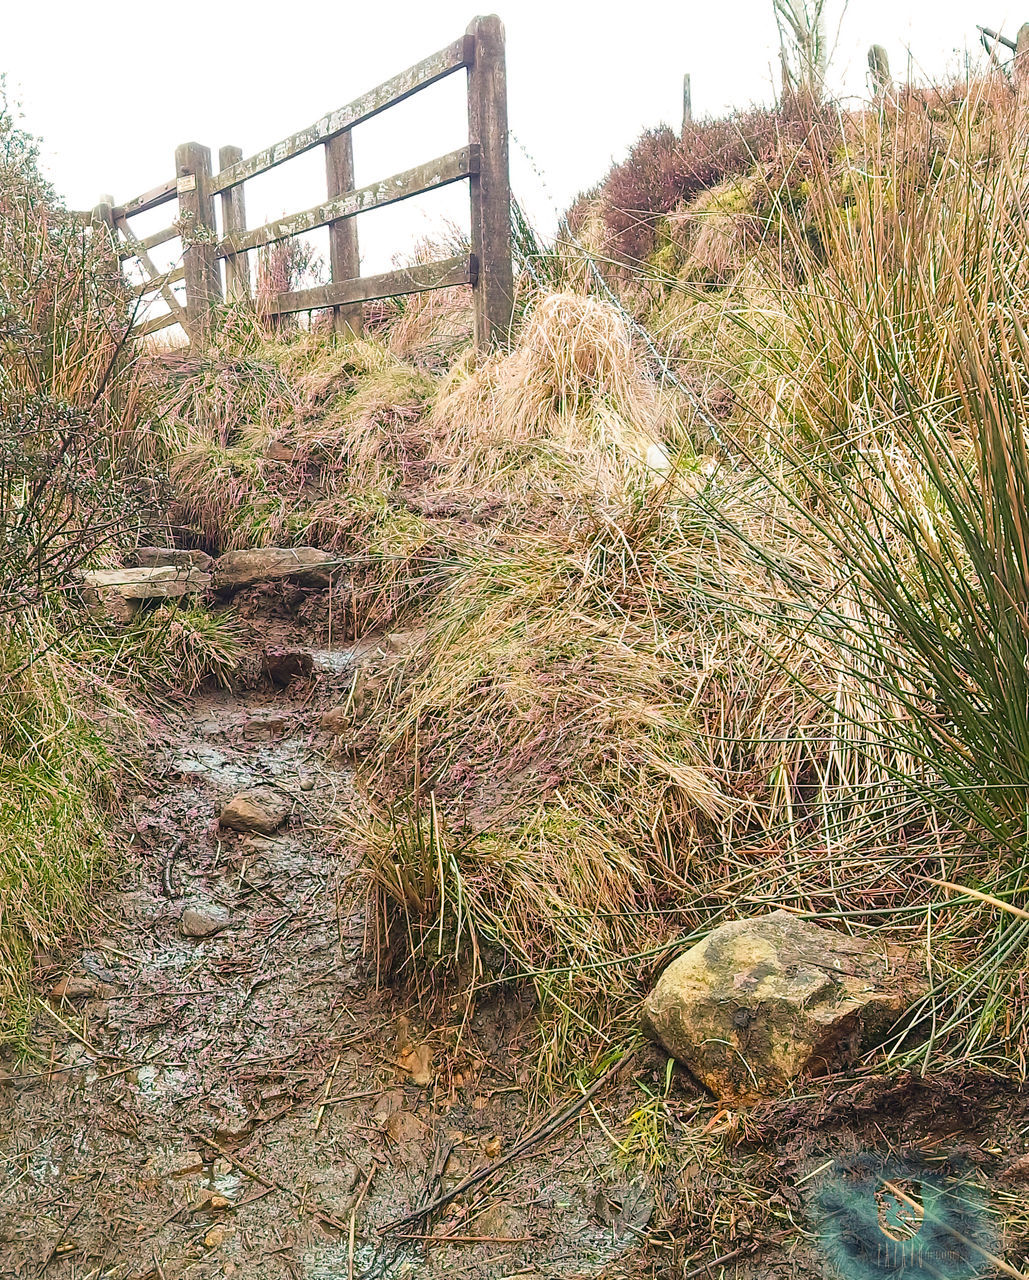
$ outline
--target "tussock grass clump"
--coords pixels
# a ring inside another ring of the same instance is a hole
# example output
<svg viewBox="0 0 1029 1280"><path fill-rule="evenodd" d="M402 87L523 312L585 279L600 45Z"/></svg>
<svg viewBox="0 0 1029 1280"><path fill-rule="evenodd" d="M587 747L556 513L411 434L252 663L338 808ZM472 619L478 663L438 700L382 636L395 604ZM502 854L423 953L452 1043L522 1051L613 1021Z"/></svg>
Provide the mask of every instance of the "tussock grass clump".
<svg viewBox="0 0 1029 1280"><path fill-rule="evenodd" d="M113 632L97 630L78 639L77 649L81 659L89 662L94 670L103 670L107 681L119 681L140 695L193 692L211 680L226 688L239 667L245 640L243 630L230 610L215 614L201 606L171 602L139 613L128 627Z"/></svg>
<svg viewBox="0 0 1029 1280"><path fill-rule="evenodd" d="M483 361L472 371L458 367L445 384L432 409L437 438L450 459L442 483L467 492L493 492L520 499L542 490L555 496L602 490L612 495L621 493L629 476L644 484L660 479L669 464L665 441L678 440L680 427L673 398L660 394L633 345L625 317L613 304L590 296L565 292L543 293L529 313L516 350Z"/></svg>
<svg viewBox="0 0 1029 1280"><path fill-rule="evenodd" d="M787 592L789 615L840 653L870 729L865 748L891 783L861 805L881 827L866 836L872 851L900 837L922 860L921 873L1019 904L1025 885L1027 751L1029 571L1024 514L1029 472L1025 427L1027 345L1022 323L1029 281L1023 195L1029 160L1018 105L972 87L966 96L931 114L900 105L859 139L861 152L826 158L813 179L808 210L817 249L798 227L788 251L801 272L780 282L777 308L757 322L740 310L727 317L757 348L755 392L744 397L762 416L740 415L745 450L763 477L774 476L784 500L783 530L824 556L821 579L799 581L783 569L774 541L756 545L753 554ZM1024 1073L1029 1030L1021 967L1027 926L999 905L990 914L947 911L933 925L936 988L922 1009L930 1032L923 1061L945 1049ZM834 203L845 167L846 218ZM918 902L930 886L924 879L909 897ZM839 713L854 719L854 701Z"/></svg>

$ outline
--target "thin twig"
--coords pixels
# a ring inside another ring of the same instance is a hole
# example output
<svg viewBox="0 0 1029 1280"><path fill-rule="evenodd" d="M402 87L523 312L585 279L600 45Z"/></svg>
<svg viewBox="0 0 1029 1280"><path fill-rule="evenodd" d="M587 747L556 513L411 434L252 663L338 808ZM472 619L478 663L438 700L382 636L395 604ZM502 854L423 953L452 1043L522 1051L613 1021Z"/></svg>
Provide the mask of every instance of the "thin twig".
<svg viewBox="0 0 1029 1280"><path fill-rule="evenodd" d="M756 1252L767 1245L778 1242L794 1234L794 1231L784 1231L742 1245L731 1251L719 1256L684 1274L681 1280L694 1280L694 1278L706 1273L710 1274L711 1270L724 1264L742 1255Z"/></svg>
<svg viewBox="0 0 1029 1280"><path fill-rule="evenodd" d="M468 1176L453 1189L440 1195L418 1209L379 1228L380 1236L427 1218L506 1166L528 1155L542 1142L555 1136L577 1117L593 1098L630 1063L635 1060L639 1050L633 1049L627 1053L592 1084L586 1091L540 1125L513 1147L502 1157Z"/></svg>

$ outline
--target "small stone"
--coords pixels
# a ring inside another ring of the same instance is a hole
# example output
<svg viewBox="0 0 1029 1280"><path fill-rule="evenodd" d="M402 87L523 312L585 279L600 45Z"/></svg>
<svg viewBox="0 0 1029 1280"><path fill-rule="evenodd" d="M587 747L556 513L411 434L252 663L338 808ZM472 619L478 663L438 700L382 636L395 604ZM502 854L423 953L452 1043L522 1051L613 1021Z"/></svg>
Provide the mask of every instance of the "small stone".
<svg viewBox="0 0 1029 1280"><path fill-rule="evenodd" d="M319 727L323 731L338 735L343 733L351 722L350 712L346 704L340 704L324 710L319 717Z"/></svg>
<svg viewBox="0 0 1029 1280"><path fill-rule="evenodd" d="M280 793L264 788L255 788L238 794L225 804L221 812L219 820L221 826L243 832L256 832L267 835L274 833L289 817L290 801Z"/></svg>
<svg viewBox="0 0 1029 1280"><path fill-rule="evenodd" d="M411 651L424 644L427 633L426 628L414 628L407 630L388 633L385 637L383 647L386 652L400 655Z"/></svg>
<svg viewBox="0 0 1029 1280"><path fill-rule="evenodd" d="M853 1063L862 1051L882 1041L898 1018L925 991L925 973L911 950L878 939L864 940L819 927L780 909L763 916L724 923L667 967L644 1004L643 1027L723 1102L743 1106L782 1092L802 1074L820 1074Z"/></svg>
<svg viewBox="0 0 1029 1280"><path fill-rule="evenodd" d="M377 704L385 686L382 678L373 674L366 669L360 669L357 674L352 688L349 705L354 718L362 718Z"/></svg>
<svg viewBox="0 0 1029 1280"><path fill-rule="evenodd" d="M204 1242L206 1248L213 1249L218 1247L222 1244L233 1234L232 1228L227 1225L219 1223L214 1226L208 1231L204 1237Z"/></svg>
<svg viewBox="0 0 1029 1280"><path fill-rule="evenodd" d="M242 588L276 580L287 579L308 586L323 587L329 584L336 559L327 553L311 547L283 548L270 547L228 552L214 562L212 571L215 590L228 594Z"/></svg>
<svg viewBox="0 0 1029 1280"><path fill-rule="evenodd" d="M82 593L84 602L90 614L99 619L123 626L130 624L135 618L141 607L141 601L137 599L127 599L114 592L100 592L85 588Z"/></svg>
<svg viewBox="0 0 1029 1280"><path fill-rule="evenodd" d="M399 1110L392 1113L388 1118L385 1125L386 1131L392 1140L398 1143L404 1143L422 1140L429 1132L425 1123L416 1116L413 1112L405 1110Z"/></svg>
<svg viewBox="0 0 1029 1280"><path fill-rule="evenodd" d="M314 779L308 776L304 776L299 781L299 787L301 791L306 793L311 792L315 789L315 783Z"/></svg>
<svg viewBox="0 0 1029 1280"><path fill-rule="evenodd" d="M230 920L226 913L217 908L211 907L200 908L196 907L186 907L180 919L180 931L186 938L201 939L213 936L228 927Z"/></svg>
<svg viewBox="0 0 1029 1280"><path fill-rule="evenodd" d="M281 733L286 727L288 723L288 715L283 711L277 708L262 708L251 712L246 722L245 729L247 735L264 735Z"/></svg>
<svg viewBox="0 0 1029 1280"><path fill-rule="evenodd" d="M267 445L265 449L265 457L270 461L291 463L297 460L299 455L295 449L281 440L273 439Z"/></svg>
<svg viewBox="0 0 1029 1280"><path fill-rule="evenodd" d="M233 1202L225 1196L205 1187L199 1189L193 1211L196 1214L209 1211L220 1211L233 1207Z"/></svg>
<svg viewBox="0 0 1029 1280"><path fill-rule="evenodd" d="M309 651L284 649L266 651L263 658L263 666L265 673L273 683L281 687L288 686L295 678L311 676L314 668L314 660Z"/></svg>
<svg viewBox="0 0 1029 1280"><path fill-rule="evenodd" d="M51 998L57 1000L65 999L74 1001L88 998L96 994L97 988L96 983L87 977L75 975L69 975L58 982L51 990Z"/></svg>

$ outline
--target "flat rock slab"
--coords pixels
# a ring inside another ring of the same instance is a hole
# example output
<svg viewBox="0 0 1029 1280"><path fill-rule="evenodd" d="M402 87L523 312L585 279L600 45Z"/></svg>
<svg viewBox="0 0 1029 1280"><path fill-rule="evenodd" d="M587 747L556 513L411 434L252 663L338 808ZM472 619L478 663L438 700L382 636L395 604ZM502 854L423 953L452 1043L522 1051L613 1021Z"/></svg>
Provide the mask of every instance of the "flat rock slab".
<svg viewBox="0 0 1029 1280"><path fill-rule="evenodd" d="M327 553L311 547L283 548L269 547L229 552L215 560L212 571L215 590L222 592L232 592L243 588L277 580L287 579L308 586L323 587L328 585L336 558Z"/></svg>
<svg viewBox="0 0 1029 1280"><path fill-rule="evenodd" d="M267 788L255 788L237 794L223 806L219 819L222 827L244 832L256 832L269 835L275 832L289 817L291 805L289 799L280 793Z"/></svg>
<svg viewBox="0 0 1029 1280"><path fill-rule="evenodd" d="M744 1106L785 1091L801 1074L820 1074L853 1063L863 1051L882 1041L900 1016L925 990L925 971L910 950L877 939L865 940L821 928L780 909L767 915L723 924L667 967L644 1004L643 1029L723 1101Z"/></svg>
<svg viewBox="0 0 1029 1280"><path fill-rule="evenodd" d="M211 584L211 576L191 566L168 566L140 567L87 571L82 574L84 589L100 594L114 594L129 600L141 600L179 597L207 589Z"/></svg>
<svg viewBox="0 0 1029 1280"><path fill-rule="evenodd" d="M144 546L136 548L126 555L126 559L133 567L150 568L168 567L194 569L206 574L213 562L213 557L201 550Z"/></svg>

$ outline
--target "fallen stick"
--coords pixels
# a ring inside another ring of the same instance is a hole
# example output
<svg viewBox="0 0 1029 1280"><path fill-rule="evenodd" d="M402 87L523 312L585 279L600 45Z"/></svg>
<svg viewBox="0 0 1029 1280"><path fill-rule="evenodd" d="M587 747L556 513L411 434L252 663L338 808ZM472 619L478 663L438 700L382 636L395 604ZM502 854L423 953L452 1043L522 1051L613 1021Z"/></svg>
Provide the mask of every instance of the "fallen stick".
<svg viewBox="0 0 1029 1280"><path fill-rule="evenodd" d="M468 1235L445 1235L423 1234L398 1234L397 1239L419 1241L436 1244L455 1243L521 1243L528 1242L534 1238L529 1236L514 1237L510 1236Z"/></svg>
<svg viewBox="0 0 1029 1280"><path fill-rule="evenodd" d="M575 1099L517 1143L502 1157L468 1176L453 1189L438 1196L420 1208L379 1228L377 1233L381 1236L398 1229L416 1223L449 1204L508 1165L528 1155L542 1142L555 1136L576 1118L592 1099L631 1062L635 1060L639 1050L634 1048L595 1081L580 1097Z"/></svg>
<svg viewBox="0 0 1029 1280"><path fill-rule="evenodd" d="M751 1241L731 1251L716 1257L684 1274L682 1280L693 1280L697 1277L706 1273L710 1275L713 1268L719 1267L743 1255L754 1253L772 1243L776 1243L793 1235L794 1231L783 1231L770 1236Z"/></svg>

